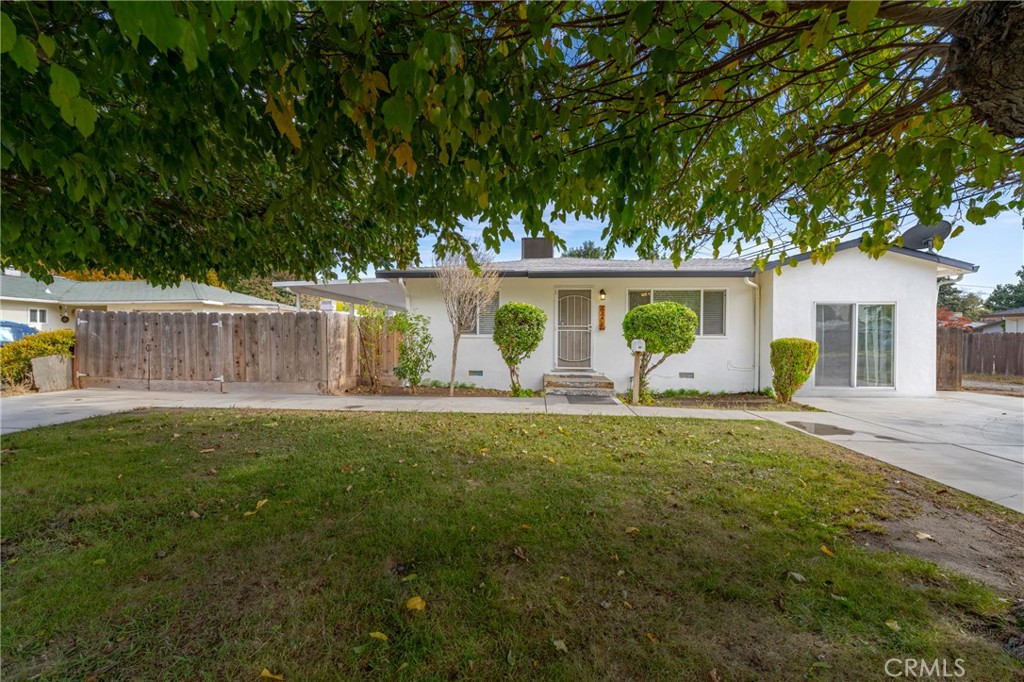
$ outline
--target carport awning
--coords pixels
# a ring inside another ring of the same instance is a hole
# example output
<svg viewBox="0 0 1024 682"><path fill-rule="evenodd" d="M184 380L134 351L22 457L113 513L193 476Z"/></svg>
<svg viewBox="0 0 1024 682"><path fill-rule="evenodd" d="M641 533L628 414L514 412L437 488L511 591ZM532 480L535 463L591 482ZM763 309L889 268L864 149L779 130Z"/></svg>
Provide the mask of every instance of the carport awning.
<svg viewBox="0 0 1024 682"><path fill-rule="evenodd" d="M358 304L374 303L395 310L406 310L406 292L400 283L386 279L368 278L360 281L351 282L346 280L338 280L322 283L303 281L274 282L272 286L298 294Z"/></svg>

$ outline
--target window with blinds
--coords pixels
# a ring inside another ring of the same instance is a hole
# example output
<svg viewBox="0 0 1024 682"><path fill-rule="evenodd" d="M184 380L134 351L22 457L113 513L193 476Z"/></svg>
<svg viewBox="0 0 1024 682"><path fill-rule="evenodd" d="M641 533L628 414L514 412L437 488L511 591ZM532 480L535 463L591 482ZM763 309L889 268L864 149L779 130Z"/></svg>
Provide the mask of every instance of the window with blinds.
<svg viewBox="0 0 1024 682"><path fill-rule="evenodd" d="M707 336L725 336L725 328L726 292L722 290L634 290L628 292L628 301L629 309L652 302L672 301L687 306L697 314L698 322L698 335Z"/></svg>
<svg viewBox="0 0 1024 682"><path fill-rule="evenodd" d="M494 299L488 304L479 309L476 318L475 324L470 326L463 330L463 334L476 335L492 335L494 330L494 318L497 311L500 306L499 296L495 295Z"/></svg>

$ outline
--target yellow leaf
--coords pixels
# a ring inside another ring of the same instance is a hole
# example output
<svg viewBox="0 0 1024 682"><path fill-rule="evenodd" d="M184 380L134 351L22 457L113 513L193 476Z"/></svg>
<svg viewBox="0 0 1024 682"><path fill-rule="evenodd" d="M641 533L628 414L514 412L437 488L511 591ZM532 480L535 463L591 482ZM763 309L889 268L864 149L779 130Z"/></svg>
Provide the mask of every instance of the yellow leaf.
<svg viewBox="0 0 1024 682"><path fill-rule="evenodd" d="M921 531L915 531L915 537L919 540L930 540L934 541L934 538L930 535Z"/></svg>
<svg viewBox="0 0 1024 682"><path fill-rule="evenodd" d="M386 92L390 92L387 76L381 72L375 71L370 74L370 82L373 87L380 91Z"/></svg>
<svg viewBox="0 0 1024 682"><path fill-rule="evenodd" d="M266 678L276 680L283 680L285 679L283 674L277 674L271 673L268 668L264 668L260 674L260 678Z"/></svg>
<svg viewBox="0 0 1024 682"><path fill-rule="evenodd" d="M489 204L489 196L487 192L483 192L477 197L478 203L481 209L486 209Z"/></svg>
<svg viewBox="0 0 1024 682"><path fill-rule="evenodd" d="M405 606L408 610L419 611L423 611L426 607L426 602L421 597L417 596L413 596L406 601Z"/></svg>
<svg viewBox="0 0 1024 682"><path fill-rule="evenodd" d="M264 506L268 501L268 499L263 499L258 502L256 506L256 510L258 510Z"/></svg>
<svg viewBox="0 0 1024 682"><path fill-rule="evenodd" d="M894 631L898 632L901 630L901 626L899 624L896 620L889 620L885 622L885 625Z"/></svg>
<svg viewBox="0 0 1024 682"><path fill-rule="evenodd" d="M521 20L525 20L527 17L527 8L525 2L520 2L518 5L518 13Z"/></svg>
<svg viewBox="0 0 1024 682"><path fill-rule="evenodd" d="M719 100L724 99L726 90L723 84L719 83L714 86L711 91L712 99Z"/></svg>
<svg viewBox="0 0 1024 682"><path fill-rule="evenodd" d="M280 133L286 136L296 149L301 149L301 142L295 124L294 100L290 97L282 95L275 95L268 93L267 98L266 113L270 113Z"/></svg>
<svg viewBox="0 0 1024 682"><path fill-rule="evenodd" d="M207 453L214 452L215 450L215 448L204 448L206 449L201 449L200 453Z"/></svg>
<svg viewBox="0 0 1024 682"><path fill-rule="evenodd" d="M636 527L627 527L624 531L628 534L635 535L640 533L640 529Z"/></svg>
<svg viewBox="0 0 1024 682"><path fill-rule="evenodd" d="M401 142L392 153L395 158L396 170L404 168L409 175L414 177L417 169L417 165L413 158L413 154L411 146L405 142Z"/></svg>
<svg viewBox="0 0 1024 682"><path fill-rule="evenodd" d="M659 639L652 633L651 632L647 632L646 634L646 638L650 641L655 644L659 643Z"/></svg>
<svg viewBox="0 0 1024 682"><path fill-rule="evenodd" d="M633 607L631 603L627 601L623 601L622 603L625 608L630 610L634 608Z"/></svg>
<svg viewBox="0 0 1024 682"><path fill-rule="evenodd" d="M388 641L388 636L381 632L376 631L370 633L370 637L383 641Z"/></svg>
<svg viewBox="0 0 1024 682"><path fill-rule="evenodd" d="M836 555L825 545L820 546L820 551L826 555L830 557L835 557Z"/></svg>
<svg viewBox="0 0 1024 682"><path fill-rule="evenodd" d="M543 458L552 463L557 463L555 459L549 456L543 456L545 457Z"/></svg>
<svg viewBox="0 0 1024 682"><path fill-rule="evenodd" d="M247 517L250 516L254 515L257 513L254 511L248 511L244 512L243 516Z"/></svg>
<svg viewBox="0 0 1024 682"><path fill-rule="evenodd" d="M529 524L524 524L526 523L522 524L521 523L521 528L527 530L533 529L531 528L533 527Z"/></svg>

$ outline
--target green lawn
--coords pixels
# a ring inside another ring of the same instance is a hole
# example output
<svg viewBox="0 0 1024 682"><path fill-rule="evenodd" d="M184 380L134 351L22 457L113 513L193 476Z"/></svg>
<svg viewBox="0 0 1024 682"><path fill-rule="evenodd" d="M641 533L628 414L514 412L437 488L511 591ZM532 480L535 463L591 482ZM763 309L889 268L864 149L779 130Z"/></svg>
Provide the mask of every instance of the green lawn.
<svg viewBox="0 0 1024 682"><path fill-rule="evenodd" d="M126 414L4 437L2 654L4 679L86 680L257 680L264 667L288 680L387 679L722 680L883 679L886 658L964 659L970 681L1012 679L1022 668L998 646L1008 627L1007 603L982 586L910 557L863 551L852 539L853 530L876 527L878 517L900 512L887 495L886 469L818 440L763 422L497 415L277 413L225 410ZM928 486L903 473L901 487L930 495ZM427 602L422 612L405 608L413 595Z"/></svg>

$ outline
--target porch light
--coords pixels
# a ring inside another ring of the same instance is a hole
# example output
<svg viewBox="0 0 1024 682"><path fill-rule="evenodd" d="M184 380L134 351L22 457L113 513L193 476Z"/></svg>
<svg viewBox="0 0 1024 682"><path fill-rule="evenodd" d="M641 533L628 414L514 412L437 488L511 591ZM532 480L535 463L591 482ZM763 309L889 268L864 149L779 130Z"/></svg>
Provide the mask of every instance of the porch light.
<svg viewBox="0 0 1024 682"><path fill-rule="evenodd" d="M601 289L599 292L599 297L601 301L607 300L606 299L606 294L605 290Z"/></svg>

